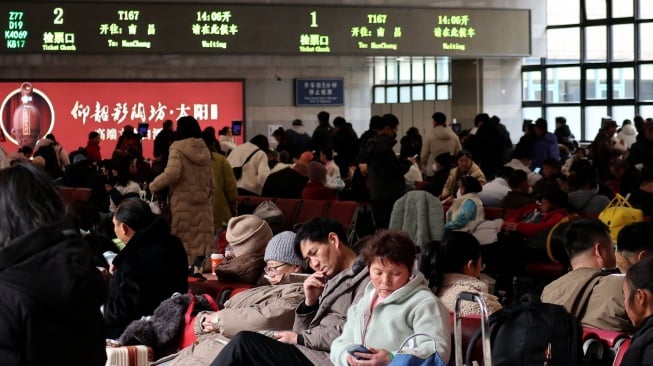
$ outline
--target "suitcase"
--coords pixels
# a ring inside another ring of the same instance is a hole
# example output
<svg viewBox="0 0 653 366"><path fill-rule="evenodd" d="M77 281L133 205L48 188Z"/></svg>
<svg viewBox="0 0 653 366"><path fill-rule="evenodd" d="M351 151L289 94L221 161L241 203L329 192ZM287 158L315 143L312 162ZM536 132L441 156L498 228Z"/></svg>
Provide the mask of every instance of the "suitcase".
<svg viewBox="0 0 653 366"><path fill-rule="evenodd" d="M466 365L463 359L463 354L467 351L463 347L462 319L459 315L461 301L470 301L475 302L478 304L481 311L480 324L482 331L483 365L488 366L492 365L491 353L490 336L488 321L488 314L487 307L483 298L478 294L470 292L461 292L456 299L454 311L454 339L455 361L455 366L462 366ZM469 360L469 364L472 365L471 360Z"/></svg>
<svg viewBox="0 0 653 366"><path fill-rule="evenodd" d="M149 366L153 361L153 348L142 345L133 345L135 346L106 347L107 361L105 366Z"/></svg>

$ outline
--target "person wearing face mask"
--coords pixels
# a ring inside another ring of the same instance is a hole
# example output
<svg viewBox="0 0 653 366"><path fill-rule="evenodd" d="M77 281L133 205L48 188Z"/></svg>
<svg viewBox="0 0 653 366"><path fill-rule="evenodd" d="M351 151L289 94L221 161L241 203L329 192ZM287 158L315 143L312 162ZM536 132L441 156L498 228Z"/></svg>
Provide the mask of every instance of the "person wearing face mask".
<svg viewBox="0 0 653 366"><path fill-rule="evenodd" d="M414 158L399 159L393 150L393 146L397 143L396 138L399 121L395 115L387 114L382 117L381 129L377 135L367 141L359 156L359 167L363 175L367 175L370 194L370 204L376 227L383 228L388 227L393 206L396 200L404 194L406 189L404 175L415 162Z"/></svg>
<svg viewBox="0 0 653 366"><path fill-rule="evenodd" d="M457 188L457 183L462 176L468 175L477 179L481 186L487 182L486 178L479 166L472 160L472 154L466 150L462 150L457 154L455 159L457 166L450 171L448 178L445 184L440 197L442 199L446 199L453 195Z"/></svg>

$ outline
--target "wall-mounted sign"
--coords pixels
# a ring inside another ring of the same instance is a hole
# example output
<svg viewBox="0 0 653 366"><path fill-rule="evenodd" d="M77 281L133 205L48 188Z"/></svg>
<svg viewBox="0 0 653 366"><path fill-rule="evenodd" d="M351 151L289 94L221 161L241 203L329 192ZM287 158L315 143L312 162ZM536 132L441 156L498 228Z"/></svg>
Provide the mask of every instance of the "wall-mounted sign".
<svg viewBox="0 0 653 366"><path fill-rule="evenodd" d="M50 1L46 2L4 1L0 4L0 29L3 35L1 53L130 54L301 54L429 56L530 56L530 11L522 9L489 9L413 8L358 6L307 6L258 4L160 3L128 3Z"/></svg>
<svg viewBox="0 0 653 366"><path fill-rule="evenodd" d="M29 145L33 147L39 139L50 133L54 134L58 142L69 152L86 145L89 131L97 131L103 141L101 145L103 157L110 158L123 127L129 124L135 128L140 124L147 123L149 127L143 141L143 152L146 157L152 157L153 139L161 130L164 121L169 119L175 122L180 116L193 115L203 128L212 126L217 130L225 126L231 126L232 120L244 120L244 81L174 82L93 82L63 81L59 82L31 80L20 81L0 82L0 126L6 140L2 145L9 152L17 150L19 146ZM242 137L237 137L237 143L242 143Z"/></svg>
<svg viewBox="0 0 653 366"><path fill-rule="evenodd" d="M300 79L295 79L295 105L300 106L318 106L331 105L335 106L344 104L344 80L341 78L327 78L313 79L302 78Z"/></svg>

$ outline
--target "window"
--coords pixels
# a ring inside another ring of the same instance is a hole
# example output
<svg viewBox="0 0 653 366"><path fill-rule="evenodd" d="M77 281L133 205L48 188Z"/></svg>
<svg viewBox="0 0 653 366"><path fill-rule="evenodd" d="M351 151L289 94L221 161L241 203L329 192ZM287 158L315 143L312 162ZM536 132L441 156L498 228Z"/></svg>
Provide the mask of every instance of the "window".
<svg viewBox="0 0 653 366"><path fill-rule="evenodd" d="M374 57L373 78L374 82L373 89L374 103L409 103L413 101L434 100L446 100L451 98L450 58L422 57Z"/></svg>

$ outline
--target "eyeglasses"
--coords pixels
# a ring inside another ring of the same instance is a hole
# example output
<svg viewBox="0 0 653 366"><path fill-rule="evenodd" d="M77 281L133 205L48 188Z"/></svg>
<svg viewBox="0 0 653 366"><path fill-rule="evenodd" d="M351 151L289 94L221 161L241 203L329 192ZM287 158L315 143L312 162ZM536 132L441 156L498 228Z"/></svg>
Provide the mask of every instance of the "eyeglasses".
<svg viewBox="0 0 653 366"><path fill-rule="evenodd" d="M273 275L277 273L278 269L288 264L285 263L283 263L275 267L267 266L264 268L264 272L268 275Z"/></svg>

